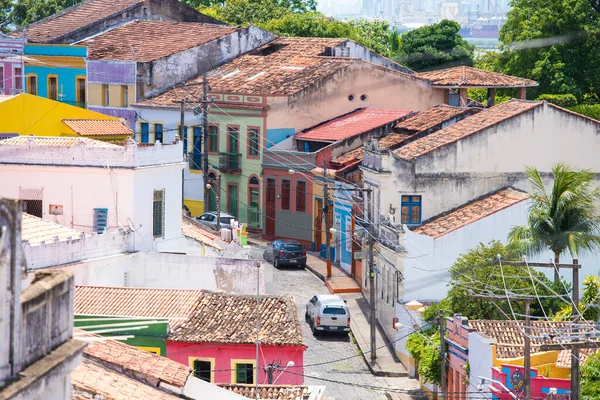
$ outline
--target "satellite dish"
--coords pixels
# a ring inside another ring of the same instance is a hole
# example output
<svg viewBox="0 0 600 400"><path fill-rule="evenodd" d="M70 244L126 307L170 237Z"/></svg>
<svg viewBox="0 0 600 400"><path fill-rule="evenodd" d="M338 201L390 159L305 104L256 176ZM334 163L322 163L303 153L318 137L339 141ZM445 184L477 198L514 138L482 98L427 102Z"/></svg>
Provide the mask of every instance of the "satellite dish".
<svg viewBox="0 0 600 400"><path fill-rule="evenodd" d="M132 232L136 232L137 228L135 228L135 225L133 221L128 217L127 219L128 223L128 225L130 229Z"/></svg>

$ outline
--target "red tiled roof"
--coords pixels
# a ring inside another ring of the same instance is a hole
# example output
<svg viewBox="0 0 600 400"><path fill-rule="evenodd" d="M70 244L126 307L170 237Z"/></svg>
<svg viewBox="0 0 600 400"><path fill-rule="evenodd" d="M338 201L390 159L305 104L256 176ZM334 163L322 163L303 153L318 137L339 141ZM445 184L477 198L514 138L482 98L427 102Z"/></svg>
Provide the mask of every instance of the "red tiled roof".
<svg viewBox="0 0 600 400"><path fill-rule="evenodd" d="M60 241L65 241L69 238L78 239L85 233L67 227L54 222L43 219L26 213L22 213L22 228L21 237L23 241L28 241L30 245L35 245L47 242L53 242L57 239Z"/></svg>
<svg viewBox="0 0 600 400"><path fill-rule="evenodd" d="M91 148L119 148L122 146L115 144L87 138L71 137L53 137L31 136L19 136L6 139L0 141L0 146L7 145L5 146L15 145L22 146L29 145L30 142L36 146L61 147L72 147L80 145Z"/></svg>
<svg viewBox="0 0 600 400"><path fill-rule="evenodd" d="M308 394L308 387L304 386L274 385L259 385L258 390L260 399L281 400L303 400ZM255 385L233 384L219 384L220 387L249 398L254 399L256 398L256 389Z"/></svg>
<svg viewBox="0 0 600 400"><path fill-rule="evenodd" d="M294 136L295 139L333 142L353 137L399 120L410 114L412 111L398 110L385 110L370 108L361 108L342 116L336 118L299 133Z"/></svg>
<svg viewBox="0 0 600 400"><path fill-rule="evenodd" d="M460 108L442 104L431 108L408 118L398 123L395 128L400 131L410 131L415 133L425 131L461 115L465 113L475 113L479 111L479 109L469 108Z"/></svg>
<svg viewBox="0 0 600 400"><path fill-rule="evenodd" d="M439 130L424 137L408 144L394 151L394 153L397 157L408 160L417 158L436 149L455 142L506 120L533 109L543 104L542 102L512 100L484 110L474 115L468 117L446 128Z"/></svg>
<svg viewBox="0 0 600 400"><path fill-rule="evenodd" d="M71 7L70 7L58 13L43 19L28 26L26 32L28 41L36 43L45 43L59 38L64 35L89 25L95 22L115 14L144 1L145 0L88 0ZM11 35L22 35L22 32L15 32Z"/></svg>
<svg viewBox="0 0 600 400"><path fill-rule="evenodd" d="M76 286L74 298L74 314L113 316L143 317L168 319L170 328L173 329L188 318L197 307L202 297L202 290L137 288L125 287Z"/></svg>
<svg viewBox="0 0 600 400"><path fill-rule="evenodd" d="M204 291L204 295L193 315L170 334L168 340L178 342L211 343L250 344L256 343L256 296L238 295ZM303 346L303 338L295 304L292 296L270 296L262 295L259 303L260 317L260 326L259 337L261 343L269 345L288 345Z"/></svg>
<svg viewBox="0 0 600 400"><path fill-rule="evenodd" d="M469 327L488 336L496 340L497 357L503 359L523 357L524 351L524 321L504 320L473 320L469 322ZM531 353L538 353L541 352L539 345L547 343L557 343L549 337L570 335L572 322L536 321L532 321L531 326L532 335L531 342ZM581 327L580 331L591 331L595 329L591 324L589 328ZM548 335L547 339L541 338Z"/></svg>
<svg viewBox="0 0 600 400"><path fill-rule="evenodd" d="M136 62L149 62L164 57L181 52L219 38L236 31L241 28L222 25L187 22L143 21L138 20L116 28L88 39L83 42L88 48L88 58L92 60L117 60L130 61L132 57L132 46L134 51Z"/></svg>
<svg viewBox="0 0 600 400"><path fill-rule="evenodd" d="M529 198L529 194L510 188L506 188L480 198L464 205L456 209L435 217L425 222L421 225L414 229L414 232L420 234L436 238L459 229Z"/></svg>
<svg viewBox="0 0 600 400"><path fill-rule="evenodd" d="M488 87L503 88L526 87L533 87L538 86L538 82L531 80L497 73L466 66L460 66L451 68L419 73L417 75L421 78L431 81L434 87L436 86L457 88L466 87Z"/></svg>
<svg viewBox="0 0 600 400"><path fill-rule="evenodd" d="M110 400L145 400L149 399L158 400L163 400L178 399L178 397L172 396L165 393L160 390L141 383L104 367L84 358L80 364L71 372L71 381L73 388L74 399L92 399L100 398Z"/></svg>
<svg viewBox="0 0 600 400"><path fill-rule="evenodd" d="M579 349L579 358L581 366L591 356L595 357L598 360L600 360L600 343L598 343L596 348ZM561 350L559 354L556 362L556 366L560 368L570 368L571 366L572 355L570 350Z"/></svg>
<svg viewBox="0 0 600 400"><path fill-rule="evenodd" d="M157 355L117 341L108 339L98 340L102 337L76 328L73 333L77 339L95 338L90 340L84 351L84 357L145 384L156 387L161 382L180 388L184 387L187 380L192 371L189 367L173 360Z"/></svg>
<svg viewBox="0 0 600 400"><path fill-rule="evenodd" d="M213 233L209 232L205 229L198 223L191 218L184 216L182 220L182 234L185 236L198 241L199 242L205 244L218 250L223 250L223 248L218 244L219 236Z"/></svg>
<svg viewBox="0 0 600 400"><path fill-rule="evenodd" d="M133 131L120 120L101 120L79 119L63 119L62 122L68 127L81 136L133 136Z"/></svg>
<svg viewBox="0 0 600 400"><path fill-rule="evenodd" d="M411 135L392 132L378 139L379 143L381 149L389 149L394 147L400 144L411 136ZM340 164L344 164L348 163L361 161L363 158L363 147L359 147L359 148L352 150L333 160L332 159L332 163Z"/></svg>

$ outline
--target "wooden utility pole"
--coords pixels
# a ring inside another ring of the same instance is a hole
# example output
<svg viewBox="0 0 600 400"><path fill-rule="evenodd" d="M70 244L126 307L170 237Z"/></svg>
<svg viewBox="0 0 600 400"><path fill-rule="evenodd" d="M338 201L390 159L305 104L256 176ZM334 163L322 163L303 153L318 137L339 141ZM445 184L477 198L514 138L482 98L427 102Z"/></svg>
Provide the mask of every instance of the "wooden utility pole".
<svg viewBox="0 0 600 400"><path fill-rule="evenodd" d="M441 383L442 399L447 400L447 386L446 367L445 336L445 318L443 310L439 310L439 319L440 347L439 352L440 350L441 372Z"/></svg>
<svg viewBox="0 0 600 400"><path fill-rule="evenodd" d="M201 101L202 107L203 131L203 137L202 148L203 152L202 157L202 165L204 181L205 183L208 182L208 142L209 138L208 125L208 106L210 102L208 99L208 81L207 76L205 73L203 76L203 96ZM206 206L210 194L208 189L205 184L204 203ZM207 211L205 206L205 212Z"/></svg>
<svg viewBox="0 0 600 400"><path fill-rule="evenodd" d="M476 299L482 299L496 301L524 301L525 303L524 341L524 376L523 378L524 400L531 400L531 350L530 345L531 335L530 308L531 298L526 297L486 295L472 295L468 297Z"/></svg>
<svg viewBox="0 0 600 400"><path fill-rule="evenodd" d="M173 103L180 104L180 123L178 135L179 135L179 141L183 141L188 138L184 138L185 115L186 99L183 99L178 101L173 99ZM185 173L182 169L182 195L181 193L182 209L184 206L184 199L185 199L184 195ZM186 156L187 158L187 154L184 154L184 160ZM184 147L187 145L186 143Z"/></svg>
<svg viewBox="0 0 600 400"><path fill-rule="evenodd" d="M332 274L331 260L330 241L330 230L331 228L329 218L329 186L327 180L328 179L327 174L326 162L323 162L323 170L324 186L323 191L324 199L323 212L325 220L326 247L327 278L331 278Z"/></svg>
<svg viewBox="0 0 600 400"><path fill-rule="evenodd" d="M220 205L221 185L221 175L219 174L217 178L217 189L215 197L216 201L216 214L217 212L216 219L216 229L219 233L221 229L220 218Z"/></svg>
<svg viewBox="0 0 600 400"><path fill-rule="evenodd" d="M578 307L579 301L579 270L581 267L577 259L573 259L573 264L537 263L506 261L502 261L502 265L506 265L522 267L529 267L552 268L555 272L555 279L558 275L558 269L563 268L572 269L572 283L573 287L572 298L572 310L574 326L573 331L576 334L579 330L577 326L580 320ZM580 400L580 374L579 351L579 347L573 347L571 350L571 389L570 400ZM569 348L566 344L561 349Z"/></svg>
<svg viewBox="0 0 600 400"><path fill-rule="evenodd" d="M374 257L374 238L375 234L374 227L374 223L372 194L372 190L370 188L367 192L367 206L369 210L369 215L370 219L368 223L368 230L369 238L368 236L369 250L369 274L370 308L370 346L371 360L373 363L376 359L376 316L375 293L375 283L374 276L375 278Z"/></svg>

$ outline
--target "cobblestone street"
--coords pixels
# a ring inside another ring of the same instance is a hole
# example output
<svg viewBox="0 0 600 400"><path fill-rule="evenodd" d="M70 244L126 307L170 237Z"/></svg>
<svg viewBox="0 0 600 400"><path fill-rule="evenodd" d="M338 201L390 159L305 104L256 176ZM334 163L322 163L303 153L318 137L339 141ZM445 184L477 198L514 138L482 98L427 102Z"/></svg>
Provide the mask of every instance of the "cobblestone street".
<svg viewBox="0 0 600 400"><path fill-rule="evenodd" d="M346 400L379 400L388 398L384 392L370 390L352 385L368 385L380 387L390 387L390 384L396 387L409 390L415 388L415 382L406 378L392 378L376 377L371 374L361 356L357 347L352 341L352 337L313 335L304 319L305 305L309 298L316 294L328 294L326 287L320 280L309 271L295 268L286 268L276 269L270 264L266 263L267 268L273 268L273 281L267 285L267 294L292 294L295 299L307 349L305 353L304 364L305 384L312 385L326 385L325 399ZM259 246L254 246L251 257L261 259L263 250ZM350 385L324 381L316 378L352 383ZM408 395L399 396L395 394L395 399L410 399ZM341 361L331 362L342 359L352 357Z"/></svg>

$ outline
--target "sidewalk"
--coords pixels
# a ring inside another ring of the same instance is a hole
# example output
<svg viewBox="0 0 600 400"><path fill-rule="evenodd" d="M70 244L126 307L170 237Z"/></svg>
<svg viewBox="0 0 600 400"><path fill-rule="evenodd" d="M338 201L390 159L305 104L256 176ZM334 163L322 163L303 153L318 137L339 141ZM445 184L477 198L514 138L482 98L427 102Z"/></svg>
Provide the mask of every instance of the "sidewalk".
<svg viewBox="0 0 600 400"><path fill-rule="evenodd" d="M311 253L307 253L307 268L323 281L326 285L330 293L334 294L349 293L360 293L361 289L358 283L353 278L349 276L341 269L332 265L332 275L330 278L326 278L327 274L327 265L326 261Z"/></svg>

